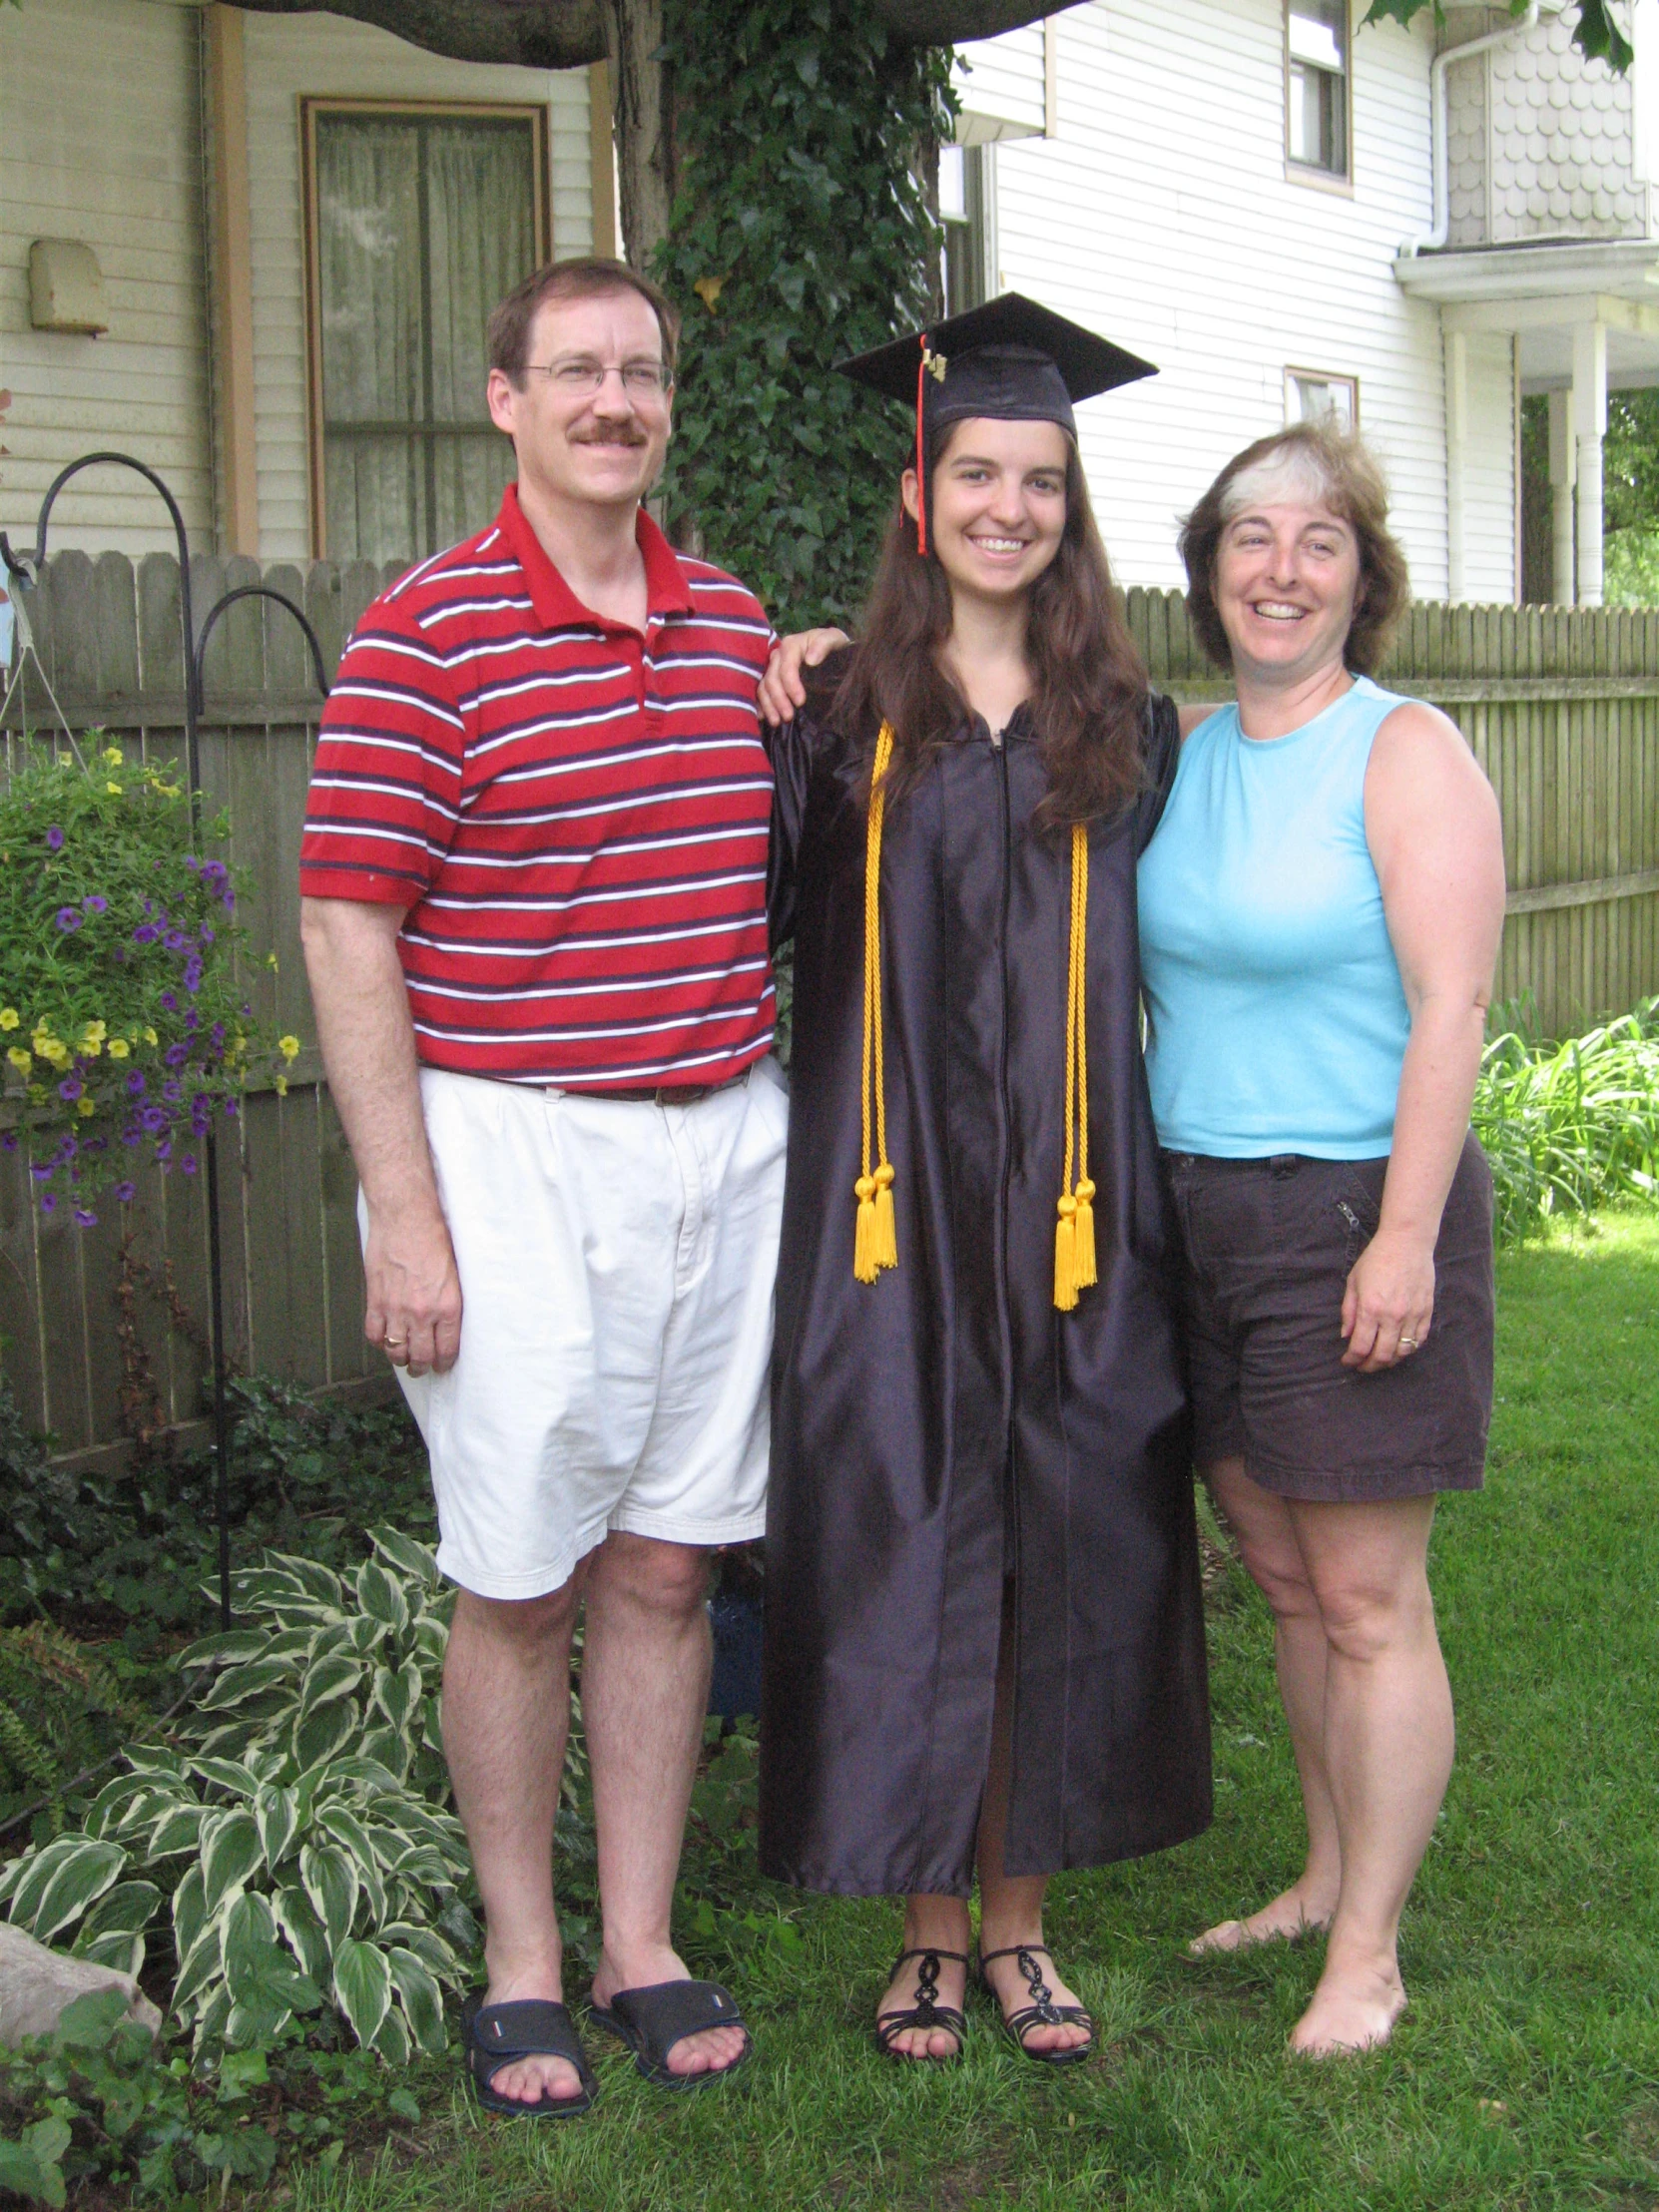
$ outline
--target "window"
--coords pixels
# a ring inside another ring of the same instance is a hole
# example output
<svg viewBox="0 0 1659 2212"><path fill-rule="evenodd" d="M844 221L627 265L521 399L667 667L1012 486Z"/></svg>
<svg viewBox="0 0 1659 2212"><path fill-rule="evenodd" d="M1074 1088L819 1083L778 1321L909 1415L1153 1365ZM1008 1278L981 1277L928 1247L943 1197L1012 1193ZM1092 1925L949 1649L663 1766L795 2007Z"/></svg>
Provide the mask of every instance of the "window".
<svg viewBox="0 0 1659 2212"><path fill-rule="evenodd" d="M1287 151L1291 163L1344 180L1350 174L1349 83L1349 0L1287 0Z"/></svg>
<svg viewBox="0 0 1659 2212"><path fill-rule="evenodd" d="M948 145L940 148L938 171L939 211L946 239L941 260L941 279L945 315L955 315L988 299L996 289L994 270L994 197L990 146L966 147Z"/></svg>
<svg viewBox="0 0 1659 2212"><path fill-rule="evenodd" d="M544 111L310 101L304 106L308 235L312 535L316 553L335 560L421 557L484 527L515 467L511 445L491 424L487 414L485 327L490 308L546 258Z"/></svg>
<svg viewBox="0 0 1659 2212"><path fill-rule="evenodd" d="M1353 431L1359 424L1359 381L1353 377L1293 368L1286 371L1286 419L1288 423L1331 417L1345 430Z"/></svg>

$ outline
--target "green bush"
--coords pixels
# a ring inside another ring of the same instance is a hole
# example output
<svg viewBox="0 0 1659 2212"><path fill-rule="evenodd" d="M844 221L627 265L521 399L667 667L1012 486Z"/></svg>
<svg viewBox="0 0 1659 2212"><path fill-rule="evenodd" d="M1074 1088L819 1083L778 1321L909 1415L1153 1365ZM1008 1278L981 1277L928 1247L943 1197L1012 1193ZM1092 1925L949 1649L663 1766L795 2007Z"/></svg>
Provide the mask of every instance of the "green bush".
<svg viewBox="0 0 1659 2212"><path fill-rule="evenodd" d="M190 1723L184 1748L129 1749L125 1771L95 1798L79 1831L32 1850L0 1873L0 1898L13 1922L49 1943L75 1931L75 1952L138 1973L156 1936L170 1941L177 1969L171 2013L192 2031L197 2059L271 2045L297 2015L313 2014L329 1997L360 2042L394 2065L445 2045L441 1987L460 1987L479 1942L464 1895L470 1872L460 1825L441 1803L448 1788L437 1737L436 1693L448 1613L433 1555L410 1539L381 1528L351 1587L318 1563L276 1555L237 1578L237 1603L253 1624L193 1647L185 1663L222 1668Z"/></svg>
<svg viewBox="0 0 1659 2212"><path fill-rule="evenodd" d="M1652 1204L1659 1195L1659 999L1650 999L1631 1013L1562 1043L1537 1043L1513 1027L1492 1038L1485 1048L1473 1106L1472 1124L1493 1169L1498 1239L1507 1245L1537 1232L1550 1218L1584 1214L1620 1201Z"/></svg>

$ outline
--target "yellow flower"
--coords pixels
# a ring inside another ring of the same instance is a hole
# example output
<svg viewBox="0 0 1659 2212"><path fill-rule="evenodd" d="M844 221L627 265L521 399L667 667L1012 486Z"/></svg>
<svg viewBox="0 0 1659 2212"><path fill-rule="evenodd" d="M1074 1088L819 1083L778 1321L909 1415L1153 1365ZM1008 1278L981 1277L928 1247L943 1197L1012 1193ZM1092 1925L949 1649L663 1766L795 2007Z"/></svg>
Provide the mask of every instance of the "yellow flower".
<svg viewBox="0 0 1659 2212"><path fill-rule="evenodd" d="M278 1048L285 1060L291 1063L298 1055L301 1048L297 1037L287 1033L277 1040Z"/></svg>
<svg viewBox="0 0 1659 2212"><path fill-rule="evenodd" d="M122 792L122 785L112 780L107 782L105 787L106 793L110 795L121 796Z"/></svg>
<svg viewBox="0 0 1659 2212"><path fill-rule="evenodd" d="M278 959L276 951L268 953L266 965L274 972L277 972L279 967Z"/></svg>
<svg viewBox="0 0 1659 2212"><path fill-rule="evenodd" d="M130 1046L125 1039L118 1037L110 1040L107 1048L111 1057L118 1060L124 1059L129 1056Z"/></svg>
<svg viewBox="0 0 1659 2212"><path fill-rule="evenodd" d="M143 1032L144 1040L153 1047L159 1044L158 1034L153 1026L146 1025Z"/></svg>
<svg viewBox="0 0 1659 2212"><path fill-rule="evenodd" d="M97 1057L102 1050L107 1033L107 1025L101 1020L87 1022L84 1028L80 1049L90 1057Z"/></svg>
<svg viewBox="0 0 1659 2212"><path fill-rule="evenodd" d="M8 1006L0 1007L0 1030L10 1031L19 1026L20 1018L15 1008Z"/></svg>
<svg viewBox="0 0 1659 2212"><path fill-rule="evenodd" d="M116 767L123 765L124 756L119 748L112 746L104 750L103 759L109 766Z"/></svg>
<svg viewBox="0 0 1659 2212"><path fill-rule="evenodd" d="M96 1100L84 1095L77 1102L77 1112L82 1118L92 1116L97 1110Z"/></svg>
<svg viewBox="0 0 1659 2212"><path fill-rule="evenodd" d="M28 1049L14 1046L7 1051L7 1058L13 1067L26 1074L30 1071L34 1057Z"/></svg>
<svg viewBox="0 0 1659 2212"><path fill-rule="evenodd" d="M288 1090L288 1084L284 1075L278 1074L276 1078L275 1086L277 1097L286 1097Z"/></svg>

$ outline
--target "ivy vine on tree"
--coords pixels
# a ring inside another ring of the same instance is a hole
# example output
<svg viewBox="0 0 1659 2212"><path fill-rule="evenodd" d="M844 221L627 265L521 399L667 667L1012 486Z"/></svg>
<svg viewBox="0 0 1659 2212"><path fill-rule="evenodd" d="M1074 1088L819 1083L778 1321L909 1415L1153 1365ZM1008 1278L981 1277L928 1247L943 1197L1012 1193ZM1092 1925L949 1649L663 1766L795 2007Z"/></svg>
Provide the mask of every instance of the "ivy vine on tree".
<svg viewBox="0 0 1659 2212"><path fill-rule="evenodd" d="M950 133L949 51L900 45L883 27L868 0L669 0L663 58L674 74L680 191L653 270L685 314L676 425L663 491L669 528L754 588L781 627L851 618L859 604L909 447L904 419L833 372L834 362L926 320L940 238L920 172L925 151Z"/></svg>

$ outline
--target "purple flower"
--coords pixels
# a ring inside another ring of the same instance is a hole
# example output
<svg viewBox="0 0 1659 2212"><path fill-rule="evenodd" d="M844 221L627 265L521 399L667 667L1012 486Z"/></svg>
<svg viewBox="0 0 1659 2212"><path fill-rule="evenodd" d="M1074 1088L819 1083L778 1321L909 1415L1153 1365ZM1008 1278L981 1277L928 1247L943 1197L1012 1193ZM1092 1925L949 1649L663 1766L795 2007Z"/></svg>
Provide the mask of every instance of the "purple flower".
<svg viewBox="0 0 1659 2212"><path fill-rule="evenodd" d="M57 928L66 933L72 933L81 927L84 917L79 909L71 906L66 906L58 909L55 917Z"/></svg>
<svg viewBox="0 0 1659 2212"><path fill-rule="evenodd" d="M84 1088L83 1084L76 1078L70 1077L58 1084L58 1095L67 1102L73 1102L81 1096Z"/></svg>
<svg viewBox="0 0 1659 2212"><path fill-rule="evenodd" d="M44 1183L51 1179L55 1171L55 1163L37 1163L31 1164L31 1175L36 1181Z"/></svg>
<svg viewBox="0 0 1659 2212"><path fill-rule="evenodd" d="M121 1132L121 1142L128 1147L133 1147L142 1142L144 1132L138 1124L131 1124Z"/></svg>
<svg viewBox="0 0 1659 2212"><path fill-rule="evenodd" d="M158 1135L168 1126L168 1116L162 1107L153 1104L143 1109L140 1119L143 1129L153 1135Z"/></svg>
<svg viewBox="0 0 1659 2212"><path fill-rule="evenodd" d="M233 910L236 902L234 890L228 882L223 893L222 902L227 911Z"/></svg>
<svg viewBox="0 0 1659 2212"><path fill-rule="evenodd" d="M92 1228L97 1226L98 1218L95 1213L85 1207L80 1207L75 1210L75 1220L78 1227L84 1230Z"/></svg>
<svg viewBox="0 0 1659 2212"><path fill-rule="evenodd" d="M224 863L211 859L201 864L202 878L212 885L217 886L228 880L228 869Z"/></svg>
<svg viewBox="0 0 1659 2212"><path fill-rule="evenodd" d="M178 1067L188 1059L188 1047L182 1040L169 1047L164 1056L166 1064L172 1067Z"/></svg>
<svg viewBox="0 0 1659 2212"><path fill-rule="evenodd" d="M187 1011L185 1018L185 1026L188 1031L194 1032L200 1028L200 1014L196 1008L192 1008Z"/></svg>
<svg viewBox="0 0 1659 2212"><path fill-rule="evenodd" d="M171 928L164 932L164 942L168 950L175 953L184 953L193 950L191 939L183 930Z"/></svg>
<svg viewBox="0 0 1659 2212"><path fill-rule="evenodd" d="M123 1205L132 1203L136 1196L136 1184L130 1180L124 1180L115 1186L113 1194L117 1201Z"/></svg>
<svg viewBox="0 0 1659 2212"><path fill-rule="evenodd" d="M188 1153L182 1156L180 1163L183 1174L192 1175L197 1172L197 1162L194 1155Z"/></svg>
<svg viewBox="0 0 1659 2212"><path fill-rule="evenodd" d="M157 1143L155 1150L155 1158L165 1166L171 1162L173 1150L171 1139L165 1139Z"/></svg>
<svg viewBox="0 0 1659 2212"><path fill-rule="evenodd" d="M146 1089L146 1078L142 1071L135 1070L128 1075L126 1082L126 1088L129 1094L136 1097L142 1095Z"/></svg>
<svg viewBox="0 0 1659 2212"><path fill-rule="evenodd" d="M202 983L204 970L200 958L194 958L186 964L183 978L187 991L194 994L198 991Z"/></svg>
<svg viewBox="0 0 1659 2212"><path fill-rule="evenodd" d="M235 1118L239 1110L238 1101L233 1098L227 1098L224 1103L224 1112L228 1118Z"/></svg>
<svg viewBox="0 0 1659 2212"><path fill-rule="evenodd" d="M82 1149L87 1155L94 1155L101 1154L108 1149L108 1140L102 1137L93 1137L88 1139Z"/></svg>
<svg viewBox="0 0 1659 2212"><path fill-rule="evenodd" d="M200 941L204 944L214 943L216 934L211 925L204 924L199 932Z"/></svg>
<svg viewBox="0 0 1659 2212"><path fill-rule="evenodd" d="M223 1046L227 1029L223 1022L216 1022L211 1032L212 1039L215 1046Z"/></svg>
<svg viewBox="0 0 1659 2212"><path fill-rule="evenodd" d="M17 1149L17 1137L14 1131L8 1129L0 1132L0 1150L10 1153Z"/></svg>
<svg viewBox="0 0 1659 2212"><path fill-rule="evenodd" d="M40 1201L40 1208L42 1213L49 1214L56 1210L57 1200L55 1194L48 1192L42 1195Z"/></svg>
<svg viewBox="0 0 1659 2212"><path fill-rule="evenodd" d="M176 994L171 991L167 991L162 994L160 1001L163 1008L170 1012L176 1012L178 1008L178 1000Z"/></svg>
<svg viewBox="0 0 1659 2212"><path fill-rule="evenodd" d="M133 942L143 944L155 941L161 932L154 923L146 922L137 926L132 933Z"/></svg>
<svg viewBox="0 0 1659 2212"><path fill-rule="evenodd" d="M74 1135L66 1133L61 1142L55 1157L59 1162L68 1162L78 1155L80 1147Z"/></svg>
<svg viewBox="0 0 1659 2212"><path fill-rule="evenodd" d="M91 894L83 900L83 906L86 911L93 913L102 913L107 909L108 901L102 894Z"/></svg>
<svg viewBox="0 0 1659 2212"><path fill-rule="evenodd" d="M170 1078L163 1084L162 1097L170 1103L177 1103L182 1095L182 1087L177 1079Z"/></svg>
<svg viewBox="0 0 1659 2212"><path fill-rule="evenodd" d="M64 830L59 826L51 826L45 833L45 840L49 849L56 851L62 848L65 840Z"/></svg>

